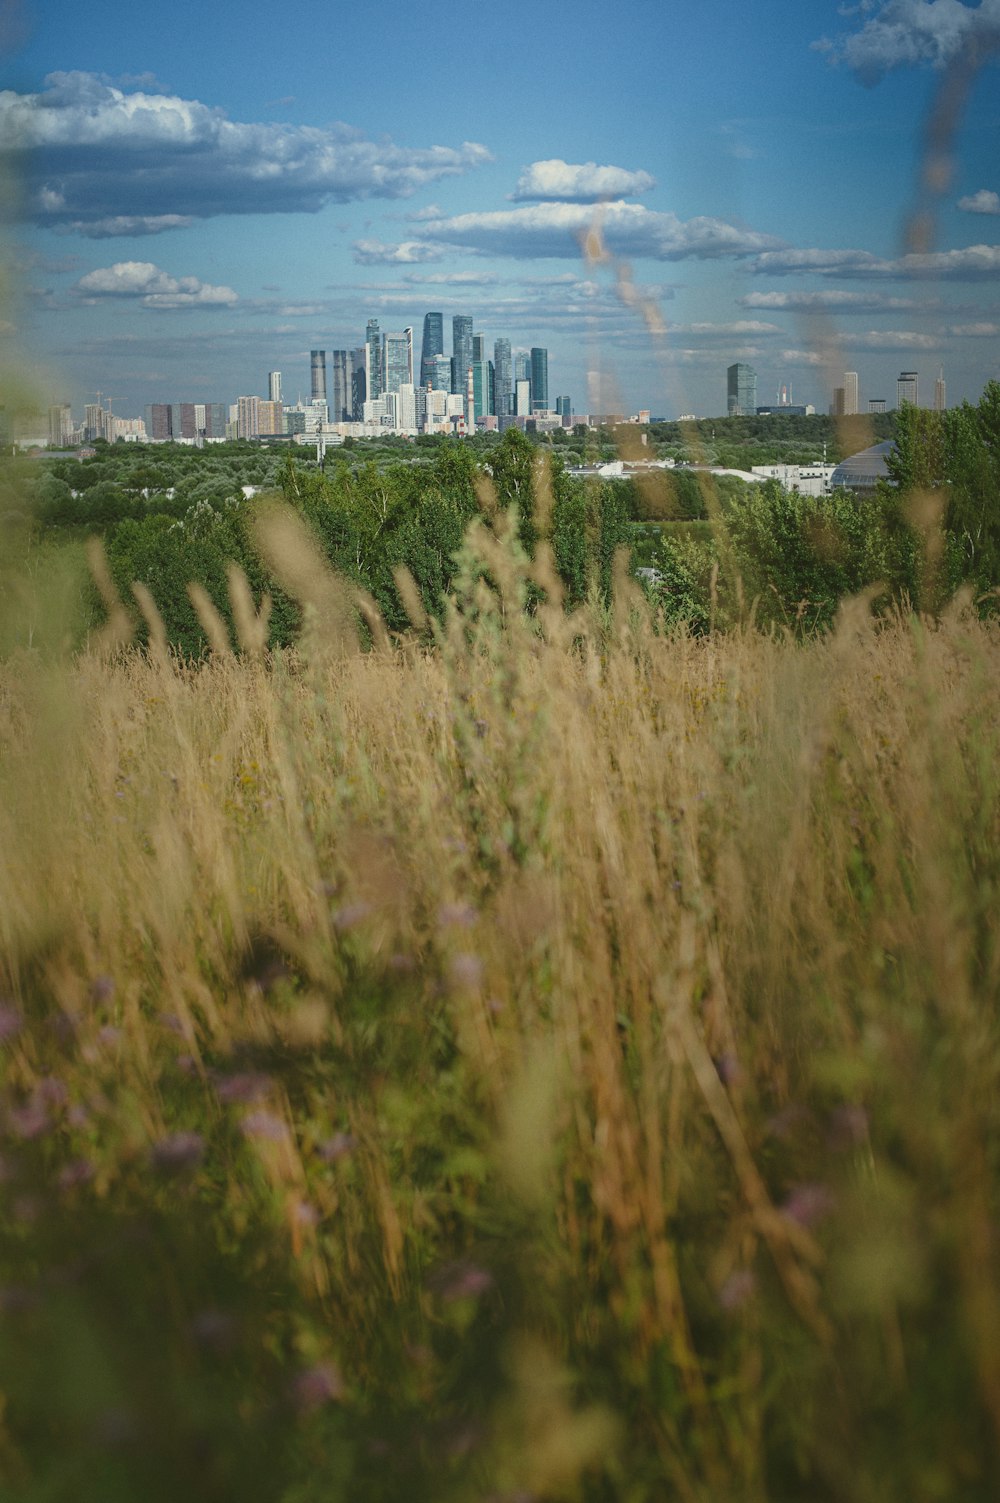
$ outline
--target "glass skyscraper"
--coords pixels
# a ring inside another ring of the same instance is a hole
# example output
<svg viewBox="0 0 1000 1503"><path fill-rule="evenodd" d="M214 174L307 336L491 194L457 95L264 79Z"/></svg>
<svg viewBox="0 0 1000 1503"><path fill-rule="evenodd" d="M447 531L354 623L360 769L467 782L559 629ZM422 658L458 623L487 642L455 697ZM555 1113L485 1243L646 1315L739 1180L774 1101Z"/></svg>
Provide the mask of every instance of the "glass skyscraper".
<svg viewBox="0 0 1000 1503"><path fill-rule="evenodd" d="M369 319L366 326L366 371L367 399L372 400L382 395L385 389L382 362L382 343L378 319Z"/></svg>
<svg viewBox="0 0 1000 1503"><path fill-rule="evenodd" d="M363 404L367 398L367 376L366 372L367 352L367 344L351 350L351 413L353 421L363 421Z"/></svg>
<svg viewBox="0 0 1000 1503"><path fill-rule="evenodd" d="M472 351L473 331L473 320L471 316L455 315L452 320L453 330L453 343L452 392L466 394L468 371L473 363Z"/></svg>
<svg viewBox="0 0 1000 1503"><path fill-rule="evenodd" d="M756 411L757 377L755 369L748 364L738 362L727 368L727 412L729 416L754 416Z"/></svg>
<svg viewBox="0 0 1000 1503"><path fill-rule="evenodd" d="M532 347L530 354L531 412L547 411L549 406L548 389L548 353L546 348Z"/></svg>
<svg viewBox="0 0 1000 1503"><path fill-rule="evenodd" d="M332 420L337 423L352 420L352 404L348 360L348 350L335 348L332 352Z"/></svg>
<svg viewBox="0 0 1000 1503"><path fill-rule="evenodd" d="M421 351L420 382L421 386L426 387L431 376L431 360L444 354L443 337L443 315L439 312L427 312L424 319L422 347Z"/></svg>
<svg viewBox="0 0 1000 1503"><path fill-rule="evenodd" d="M413 384L412 354L412 327L400 332L386 333L384 337L383 350L384 392L397 392L403 384Z"/></svg>
<svg viewBox="0 0 1000 1503"><path fill-rule="evenodd" d="M511 345L508 339L496 339L494 346L494 369L495 409L498 416L507 416L512 412L513 380L512 372Z"/></svg>

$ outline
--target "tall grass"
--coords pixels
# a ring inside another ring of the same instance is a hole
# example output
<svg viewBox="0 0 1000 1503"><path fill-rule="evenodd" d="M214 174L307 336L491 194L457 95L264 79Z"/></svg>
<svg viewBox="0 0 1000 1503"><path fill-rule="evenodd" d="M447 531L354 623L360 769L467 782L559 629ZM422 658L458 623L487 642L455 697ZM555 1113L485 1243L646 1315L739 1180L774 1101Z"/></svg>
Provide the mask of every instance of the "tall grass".
<svg viewBox="0 0 1000 1503"><path fill-rule="evenodd" d="M283 580L308 600L309 631L295 654L218 651L199 667L105 643L73 661L15 655L0 676L0 1027L4 1062L0 1486L4 1499L382 1499L991 1500L1000 1486L1000 1288L997 1283L1000 696L997 629L956 603L941 621L872 620L864 600L843 607L834 633L802 646L777 633L663 634L623 576L613 609L562 614L544 546L529 569L503 516L473 529L445 626L394 643L356 650L349 602L294 535L264 537ZM550 598L530 617L520 609L531 572Z"/></svg>

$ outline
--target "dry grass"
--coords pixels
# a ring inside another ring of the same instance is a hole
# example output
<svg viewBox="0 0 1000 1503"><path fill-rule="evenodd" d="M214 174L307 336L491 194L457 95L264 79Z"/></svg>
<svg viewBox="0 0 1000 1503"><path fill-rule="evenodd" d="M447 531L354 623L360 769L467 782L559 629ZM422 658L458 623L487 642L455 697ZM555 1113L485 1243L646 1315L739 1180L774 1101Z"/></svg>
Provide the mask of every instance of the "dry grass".
<svg viewBox="0 0 1000 1503"><path fill-rule="evenodd" d="M90 1237L92 1264L73 1283L101 1398L59 1397L49 1418L93 1497L159 1497L157 1485L220 1497L288 1498L990 1499L1000 1479L1000 1296L997 1291L999 637L957 604L944 621L872 623L863 601L845 608L835 634L804 646L749 631L697 640L659 634L622 582L616 615L519 612L524 573L509 542L480 527L470 540L459 597L436 641L351 650L334 582L300 584L320 603L303 652L269 659L223 653L196 669L120 651L53 665L22 656L0 678L0 987L5 1003L7 1185L13 1208L3 1275L19 1289L52 1290ZM44 1405L14 1371L42 1318L30 1299L0 1357L8 1399L1 1455L10 1498L47 1498ZM212 1361L185 1335L204 1310L241 1308L248 1300L225 1418L205 1427L174 1394ZM146 1394L129 1389L136 1358L93 1288L101 1259L125 1269L122 1298L147 1303L166 1277L163 1358ZM138 1271L107 1230L155 1224L166 1246L197 1231L195 1251L174 1275ZM104 1411L123 1412L142 1440L158 1411L173 1439L158 1473L101 1439ZM273 1465L243 1476L235 1459L255 1424L272 1437Z"/></svg>

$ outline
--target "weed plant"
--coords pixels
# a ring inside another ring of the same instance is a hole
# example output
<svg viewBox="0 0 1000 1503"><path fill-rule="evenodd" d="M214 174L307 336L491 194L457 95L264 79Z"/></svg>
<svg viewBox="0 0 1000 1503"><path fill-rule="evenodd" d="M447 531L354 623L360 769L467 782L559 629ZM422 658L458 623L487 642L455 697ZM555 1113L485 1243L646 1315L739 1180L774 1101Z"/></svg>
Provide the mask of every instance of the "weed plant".
<svg viewBox="0 0 1000 1503"><path fill-rule="evenodd" d="M195 600L215 653L196 666L167 653L148 598L149 650L129 648L125 613L112 601L106 634L75 659L19 650L0 669L0 1194L0 1494L6 1502L453 1503L547 1500L821 1503L985 1502L1000 1495L1000 1286L998 1282L1000 631L958 599L934 622L847 603L830 633L802 643L779 631L667 632L621 566L612 605L564 611L544 534L529 565L508 512L472 524L443 624L429 624L403 575L414 631L390 640L372 605L326 571L298 522L279 512L263 523L261 549L307 619L297 650L270 653L237 574L231 580L238 643L206 598Z"/></svg>

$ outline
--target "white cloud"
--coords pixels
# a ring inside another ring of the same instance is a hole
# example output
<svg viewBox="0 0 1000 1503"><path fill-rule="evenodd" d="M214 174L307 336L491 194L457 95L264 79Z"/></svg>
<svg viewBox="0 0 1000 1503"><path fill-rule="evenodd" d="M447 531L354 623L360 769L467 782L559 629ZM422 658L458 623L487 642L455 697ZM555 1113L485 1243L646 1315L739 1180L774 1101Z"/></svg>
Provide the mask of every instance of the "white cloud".
<svg viewBox="0 0 1000 1503"><path fill-rule="evenodd" d="M966 280L971 281L1000 277L1000 246L980 244L941 252L907 254L896 259L882 259L869 252L857 250L841 250L829 251L820 249L767 251L758 256L753 265L754 272L776 275L806 272L826 277L905 280L916 279Z"/></svg>
<svg viewBox="0 0 1000 1503"><path fill-rule="evenodd" d="M779 239L713 218L701 217L682 222L674 213L649 211L645 206L618 201L594 208L579 204L549 202L530 204L508 210L466 214L424 222L426 232L433 242L446 243L466 251L478 251L521 258L550 258L579 257L583 242L597 233L610 253L662 260L706 259L753 254L783 244Z"/></svg>
<svg viewBox="0 0 1000 1503"><path fill-rule="evenodd" d="M444 177L462 173L492 159L483 145L403 147L386 140L372 141L343 123L319 127L231 121L219 108L164 93L123 90L93 73L75 72L50 74L41 93L0 92L0 128L8 156L26 185L32 218L50 226L77 229L132 218L143 234L155 220L165 229L170 218L275 212L315 212L331 202L404 197Z"/></svg>
<svg viewBox="0 0 1000 1503"><path fill-rule="evenodd" d="M845 63L865 84L874 84L889 71L900 66L928 64L938 68L945 66L965 48L974 46L987 51L1000 45L1000 0L982 0L980 5L972 7L955 0L886 0L875 15L866 21L860 30L831 41L825 38L813 45L835 63Z"/></svg>
<svg viewBox="0 0 1000 1503"><path fill-rule="evenodd" d="M1000 194L991 190L981 189L973 195L960 198L956 207L966 212L984 215L1000 215Z"/></svg>
<svg viewBox="0 0 1000 1503"><path fill-rule="evenodd" d="M866 292L825 290L816 292L753 292L740 297L737 301L740 306L750 309L804 313L859 314L884 311L925 311L936 302L891 296L874 291Z"/></svg>
<svg viewBox="0 0 1000 1503"><path fill-rule="evenodd" d="M412 240L394 244L389 244L373 239L355 241L353 248L353 259L358 265L411 264L441 260L444 249L427 242Z"/></svg>
<svg viewBox="0 0 1000 1503"><path fill-rule="evenodd" d="M655 179L643 170L634 171L610 165L600 166L594 162L571 164L557 158L532 162L523 170L511 199L517 201L555 200L584 203L607 199L615 199L643 193L655 187Z"/></svg>
<svg viewBox="0 0 1000 1503"><path fill-rule="evenodd" d="M778 326L772 323L752 320L743 320L724 323L698 322L676 325L672 326L672 332L703 337L731 338L758 337L782 332Z"/></svg>
<svg viewBox="0 0 1000 1503"><path fill-rule="evenodd" d="M995 322L982 321L973 323L952 325L948 332L954 336L961 337L971 337L975 338L984 337L995 338L1000 336L1000 324Z"/></svg>
<svg viewBox="0 0 1000 1503"><path fill-rule="evenodd" d="M174 214L156 215L119 215L91 221L78 220L59 225L60 232L77 233L87 238L95 239L144 236L157 234L176 229L187 228L194 222L193 217Z"/></svg>
<svg viewBox="0 0 1000 1503"><path fill-rule="evenodd" d="M940 339L930 335L918 333L908 330L873 330L864 333L852 334L845 342L851 349L878 350L934 350L940 347Z"/></svg>
<svg viewBox="0 0 1000 1503"><path fill-rule="evenodd" d="M92 271L83 276L73 290L87 299L110 297L140 300L144 307L166 310L194 307L231 307L238 302L238 296L230 287L207 284L192 276L175 278L149 262L125 261Z"/></svg>

